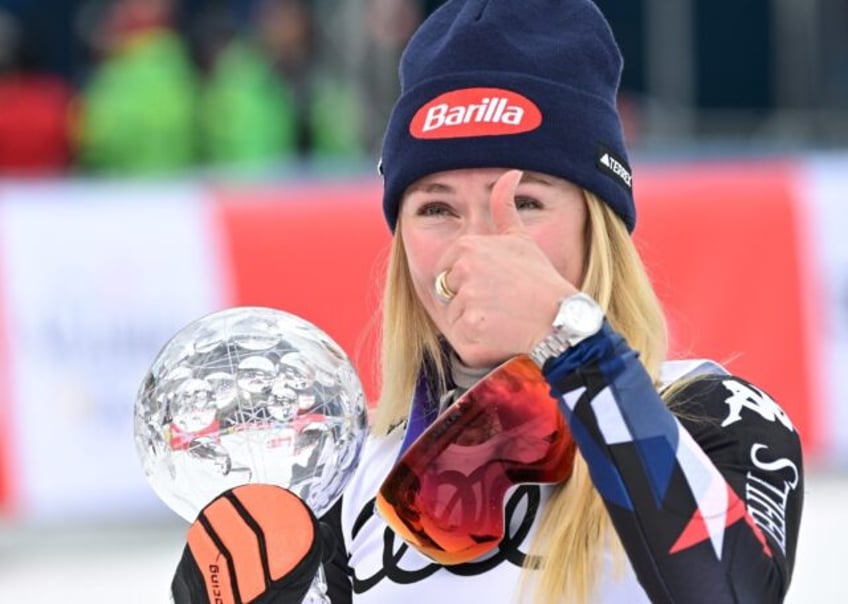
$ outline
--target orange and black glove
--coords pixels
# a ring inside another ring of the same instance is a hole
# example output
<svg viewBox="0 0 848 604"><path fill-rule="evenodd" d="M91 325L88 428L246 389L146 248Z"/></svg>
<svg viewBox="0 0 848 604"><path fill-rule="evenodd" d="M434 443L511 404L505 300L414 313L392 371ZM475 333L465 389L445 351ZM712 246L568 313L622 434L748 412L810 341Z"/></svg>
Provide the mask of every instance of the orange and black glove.
<svg viewBox="0 0 848 604"><path fill-rule="evenodd" d="M249 484L225 491L202 510L188 532L187 543L172 583L172 596L174 604L301 604L321 563L322 547L316 518L303 501L288 490L273 485Z"/></svg>

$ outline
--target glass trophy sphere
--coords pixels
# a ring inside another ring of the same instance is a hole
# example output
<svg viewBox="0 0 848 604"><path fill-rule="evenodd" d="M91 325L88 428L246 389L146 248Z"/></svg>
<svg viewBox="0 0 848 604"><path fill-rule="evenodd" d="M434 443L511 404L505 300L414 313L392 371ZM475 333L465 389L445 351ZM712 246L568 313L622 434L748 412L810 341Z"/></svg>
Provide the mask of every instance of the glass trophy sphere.
<svg viewBox="0 0 848 604"><path fill-rule="evenodd" d="M193 523L201 509L226 489L248 483L265 483L283 486L302 498L319 517L335 503L356 466L368 426L363 389L354 368L342 349L323 331L300 317L276 309L240 306L208 315L184 327L168 342L154 360L139 389L134 406L134 441L147 479L158 496L181 517Z"/></svg>

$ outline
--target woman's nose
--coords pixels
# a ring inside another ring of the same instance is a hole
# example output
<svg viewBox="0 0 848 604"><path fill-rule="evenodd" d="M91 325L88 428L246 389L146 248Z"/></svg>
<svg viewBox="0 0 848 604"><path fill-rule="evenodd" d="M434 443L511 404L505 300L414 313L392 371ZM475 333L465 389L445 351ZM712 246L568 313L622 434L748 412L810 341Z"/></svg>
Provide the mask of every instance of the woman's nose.
<svg viewBox="0 0 848 604"><path fill-rule="evenodd" d="M469 216L467 221L466 234L479 235L490 235L496 232L494 221L490 211L489 212L488 208L484 211L472 212Z"/></svg>

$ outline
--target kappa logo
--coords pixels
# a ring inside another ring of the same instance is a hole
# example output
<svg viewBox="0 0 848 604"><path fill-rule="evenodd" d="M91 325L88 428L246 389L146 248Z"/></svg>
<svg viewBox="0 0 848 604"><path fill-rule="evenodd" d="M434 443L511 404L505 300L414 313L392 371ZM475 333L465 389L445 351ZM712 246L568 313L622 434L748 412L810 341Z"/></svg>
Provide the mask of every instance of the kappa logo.
<svg viewBox="0 0 848 604"><path fill-rule="evenodd" d="M749 386L735 380L723 380L723 384L730 394L725 402L729 409L728 415L721 425L725 427L741 420L742 409L747 409L756 413L766 420L772 422L779 422L790 431L794 431L794 427L785 411L772 399L766 394L753 386Z"/></svg>
<svg viewBox="0 0 848 604"><path fill-rule="evenodd" d="M445 93L432 99L418 110L411 121L409 129L411 136L420 139L440 139L470 137L508 135L532 131L542 124L542 114L538 107L529 99L513 91L497 88L466 88Z"/></svg>

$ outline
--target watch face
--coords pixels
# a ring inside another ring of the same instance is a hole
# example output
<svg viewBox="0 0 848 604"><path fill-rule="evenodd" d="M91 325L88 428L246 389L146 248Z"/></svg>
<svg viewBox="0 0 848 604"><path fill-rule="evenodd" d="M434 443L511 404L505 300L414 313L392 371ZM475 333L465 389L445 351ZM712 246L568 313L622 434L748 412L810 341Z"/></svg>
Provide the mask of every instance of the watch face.
<svg viewBox="0 0 848 604"><path fill-rule="evenodd" d="M585 294L577 294L565 300L561 307L557 322L558 325L575 335L590 335L596 333L600 328L603 318L601 310L597 303Z"/></svg>

